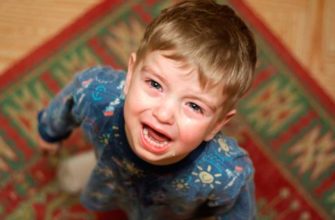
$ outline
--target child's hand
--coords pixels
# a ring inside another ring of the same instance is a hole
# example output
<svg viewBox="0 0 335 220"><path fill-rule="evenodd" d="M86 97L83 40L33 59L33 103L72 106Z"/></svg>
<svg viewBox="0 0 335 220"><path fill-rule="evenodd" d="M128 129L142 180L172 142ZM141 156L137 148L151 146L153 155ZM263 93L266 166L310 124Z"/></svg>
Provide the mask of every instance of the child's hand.
<svg viewBox="0 0 335 220"><path fill-rule="evenodd" d="M38 146L41 150L43 154L43 155L48 156L57 154L61 146L61 142L53 143L49 143L45 141L40 137L38 137Z"/></svg>

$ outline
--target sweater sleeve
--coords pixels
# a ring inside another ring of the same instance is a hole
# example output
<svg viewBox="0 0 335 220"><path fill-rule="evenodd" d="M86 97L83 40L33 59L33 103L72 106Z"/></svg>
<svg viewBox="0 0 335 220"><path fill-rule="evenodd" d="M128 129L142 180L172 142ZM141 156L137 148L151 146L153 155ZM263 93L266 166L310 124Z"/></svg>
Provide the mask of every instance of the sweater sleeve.
<svg viewBox="0 0 335 220"><path fill-rule="evenodd" d="M85 113L89 107L89 104L81 101L85 95L85 89L92 80L96 71L98 67L95 67L76 74L72 82L69 83L65 88L61 90L45 109L41 110L38 114L38 131L42 139L46 141L51 143L60 141L67 138L71 134L72 130L80 125L82 121L85 116Z"/></svg>
<svg viewBox="0 0 335 220"><path fill-rule="evenodd" d="M238 158L237 157L236 170L241 173L236 177L236 179L228 191L228 197L227 194L227 189L224 195L218 197L225 198L230 198L227 200L223 201L219 198L216 202L217 208L216 220L228 220L232 219L237 220L249 220L256 219L256 209L255 192L254 179L253 177L254 171L249 157L242 157Z"/></svg>
<svg viewBox="0 0 335 220"><path fill-rule="evenodd" d="M251 220L256 219L256 213L255 206L256 204L254 196L254 185L253 181L249 181L242 187L240 192L238 196L235 200L233 200L231 204L231 208L224 213L222 214L217 215L217 220L228 220L232 219L237 220Z"/></svg>

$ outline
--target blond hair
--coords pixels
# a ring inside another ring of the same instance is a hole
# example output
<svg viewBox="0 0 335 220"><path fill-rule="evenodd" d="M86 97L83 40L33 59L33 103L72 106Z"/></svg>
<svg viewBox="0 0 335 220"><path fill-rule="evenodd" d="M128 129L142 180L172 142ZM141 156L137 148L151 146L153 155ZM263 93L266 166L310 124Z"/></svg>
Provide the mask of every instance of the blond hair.
<svg viewBox="0 0 335 220"><path fill-rule="evenodd" d="M200 82L203 87L209 88L219 85L223 86L223 94L225 98L224 108L228 111L234 107L239 98L243 96L251 86L256 62L256 48L253 36L251 32L245 24L235 13L231 8L225 5L220 5L212 0L187 0L179 3L162 11L162 13L148 25L143 38L137 51L137 59L136 64L140 62L148 53L157 50L172 50L174 53L168 57L177 60L187 61L188 63L195 64L198 69Z"/></svg>

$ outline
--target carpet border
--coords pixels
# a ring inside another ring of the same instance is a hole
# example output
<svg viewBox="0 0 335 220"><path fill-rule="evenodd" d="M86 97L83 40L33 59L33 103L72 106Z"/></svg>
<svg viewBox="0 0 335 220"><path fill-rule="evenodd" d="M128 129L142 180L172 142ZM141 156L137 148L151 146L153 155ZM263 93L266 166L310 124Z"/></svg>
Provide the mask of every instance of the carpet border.
<svg viewBox="0 0 335 220"><path fill-rule="evenodd" d="M85 29L107 13L109 13L112 8L116 8L123 0L104 0L85 12L70 24L64 27L64 29L54 36L51 36L49 40L48 40L42 44L37 48L16 62L4 71L0 76L0 89L2 89L20 77L24 71L31 69L36 65L42 61L45 57L50 56L53 52L57 50L68 41L72 39L75 35L85 30Z"/></svg>

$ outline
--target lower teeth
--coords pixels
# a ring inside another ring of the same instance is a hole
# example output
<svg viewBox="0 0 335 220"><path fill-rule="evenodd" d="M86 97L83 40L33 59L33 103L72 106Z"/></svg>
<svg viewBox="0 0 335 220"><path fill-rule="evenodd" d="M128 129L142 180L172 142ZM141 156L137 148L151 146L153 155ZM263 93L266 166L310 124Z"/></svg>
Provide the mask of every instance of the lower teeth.
<svg viewBox="0 0 335 220"><path fill-rule="evenodd" d="M161 148L168 144L168 142L166 141L160 142L150 136L147 128L144 128L143 132L144 136L149 143L156 146L157 147Z"/></svg>

